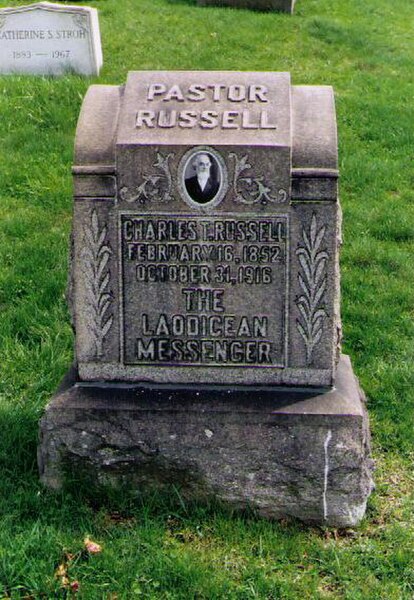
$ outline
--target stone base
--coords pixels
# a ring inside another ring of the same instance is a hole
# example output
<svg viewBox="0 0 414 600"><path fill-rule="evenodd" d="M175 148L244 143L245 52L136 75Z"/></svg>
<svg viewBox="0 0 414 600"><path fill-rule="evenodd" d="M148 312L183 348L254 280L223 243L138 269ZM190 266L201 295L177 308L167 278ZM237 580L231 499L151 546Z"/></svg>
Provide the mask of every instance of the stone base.
<svg viewBox="0 0 414 600"><path fill-rule="evenodd" d="M236 8L243 8L267 11L278 11L293 14L295 0L198 0L198 5L203 6L226 6Z"/></svg>
<svg viewBox="0 0 414 600"><path fill-rule="evenodd" d="M200 389L151 389L146 387L83 384L75 380L75 370L68 374L56 396L50 402L40 424L39 465L42 483L56 490L63 485L65 469L69 464L91 475L95 481L110 485L127 484L139 491L162 490L176 484L183 498L203 499L214 497L236 508L250 507L267 518L295 517L305 522L335 526L355 526L364 515L367 499L373 488L369 441L369 427L363 397L348 357L342 355L337 374L336 388L328 391L288 389L262 390Z"/></svg>

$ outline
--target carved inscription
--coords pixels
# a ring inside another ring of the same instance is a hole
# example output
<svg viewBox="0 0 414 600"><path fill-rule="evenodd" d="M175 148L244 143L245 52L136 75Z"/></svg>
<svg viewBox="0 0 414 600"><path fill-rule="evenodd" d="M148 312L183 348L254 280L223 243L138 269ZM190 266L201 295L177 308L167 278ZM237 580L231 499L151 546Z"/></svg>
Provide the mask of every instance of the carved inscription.
<svg viewBox="0 0 414 600"><path fill-rule="evenodd" d="M73 27L61 28L29 28L28 26L19 28L7 26L7 17L0 17L0 42L8 42L7 46L4 46L4 51L7 52L8 58L17 63L21 62L34 61L45 58L58 61L70 59L72 54L72 48L63 44L70 41L86 40L89 38L89 32L87 26L87 17L83 15L72 15ZM27 16L27 25L29 22L29 17Z"/></svg>
<svg viewBox="0 0 414 600"><path fill-rule="evenodd" d="M261 366L284 366L286 346L285 316L287 289L287 256L288 216L263 217L249 216L241 218L228 215L224 218L204 218L184 215L145 215L122 213L119 221L122 258L121 286L122 290L123 354L125 364Z"/></svg>
<svg viewBox="0 0 414 600"><path fill-rule="evenodd" d="M6 21L6 17L0 17L0 40L14 41L31 40L29 41L46 40L58 40L83 39L88 36L87 23L86 18L81 15L74 16L74 23L77 28L67 29L44 29L40 28L32 29L5 29Z"/></svg>
<svg viewBox="0 0 414 600"><path fill-rule="evenodd" d="M148 84L146 90L146 97L147 103L162 102L165 107L158 110L149 108L137 110L135 125L136 129L149 128L162 128L171 129L175 128L190 129L197 127L203 130L208 130L219 128L226 130L238 129L245 130L276 130L277 126L272 120L265 107L268 102L268 88L264 85L245 85L241 84L227 85L217 83L208 85L195 83L185 86L177 84L169 85L160 82ZM234 104L234 110L220 110L219 104L223 102ZM206 100L210 104L217 104L217 109L203 110L202 105ZM193 105L194 108L180 110L175 107L181 103ZM248 104L251 108L239 107L241 103ZM169 105L172 101L175 106L172 110Z"/></svg>

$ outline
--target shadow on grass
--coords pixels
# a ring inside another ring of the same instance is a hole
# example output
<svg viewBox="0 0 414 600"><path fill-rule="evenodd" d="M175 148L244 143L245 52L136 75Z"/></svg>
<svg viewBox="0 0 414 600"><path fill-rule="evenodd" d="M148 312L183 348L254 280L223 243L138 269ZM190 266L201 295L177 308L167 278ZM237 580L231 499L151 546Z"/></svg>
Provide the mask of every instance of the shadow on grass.
<svg viewBox="0 0 414 600"><path fill-rule="evenodd" d="M323 17L316 16L307 23L306 28L311 37L330 46L349 48L353 52L359 54L372 60L373 56L383 58L384 52L391 50L391 45L388 49L382 40L378 41L371 37L368 38L366 28L361 25L345 25L336 20Z"/></svg>
<svg viewBox="0 0 414 600"><path fill-rule="evenodd" d="M167 0L167 4L177 5L192 6L197 6L197 0Z"/></svg>

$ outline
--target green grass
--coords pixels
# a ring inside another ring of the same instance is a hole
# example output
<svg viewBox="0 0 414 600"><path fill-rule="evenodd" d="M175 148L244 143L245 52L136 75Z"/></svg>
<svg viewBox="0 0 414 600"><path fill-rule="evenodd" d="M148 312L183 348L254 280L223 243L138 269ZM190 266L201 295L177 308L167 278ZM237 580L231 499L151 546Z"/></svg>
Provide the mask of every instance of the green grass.
<svg viewBox="0 0 414 600"><path fill-rule="evenodd" d="M60 78L0 77L0 475L0 598L70 598L53 573L68 553L74 555L67 565L70 581L79 580L81 598L277 599L282 598L411 599L414 595L413 401L414 397L414 169L412 160L414 76L413 2L404 0L298 0L294 16L195 7L195 0L101 0L90 3L99 9L105 63L100 78L88 79L70 75ZM55 495L39 487L36 464L37 424L44 407L72 359L72 335L64 297L71 212L71 168L74 132L83 95L91 83L122 84L132 69L290 70L294 84L331 84L335 88L340 145L341 197L344 214L344 243L342 255L342 308L345 352L350 354L368 399L373 435L377 490L370 501L366 519L357 531L318 530L290 522L268 523L248 515L234 515L219 507L187 506L176 499L95 498L78 490ZM104 546L101 553L90 557L83 550L83 540L87 534ZM1 7L26 3L0 1Z"/></svg>

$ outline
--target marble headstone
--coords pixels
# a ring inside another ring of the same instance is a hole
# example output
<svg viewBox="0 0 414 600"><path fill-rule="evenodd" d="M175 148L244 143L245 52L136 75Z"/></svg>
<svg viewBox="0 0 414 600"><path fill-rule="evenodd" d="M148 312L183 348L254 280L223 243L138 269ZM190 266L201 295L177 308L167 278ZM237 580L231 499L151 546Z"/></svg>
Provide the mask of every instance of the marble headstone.
<svg viewBox="0 0 414 600"><path fill-rule="evenodd" d="M0 73L6 74L21 73L39 75L60 75L69 71L84 75L97 75L102 65L102 53L97 9L88 7L64 5L44 2L4 9L0 9Z"/></svg>
<svg viewBox="0 0 414 600"><path fill-rule="evenodd" d="M76 355L81 379L182 384L297 385L332 386L339 354L340 327L338 250L340 241L340 210L337 191L337 142L333 95L331 87L291 86L289 73L161 72L132 72L125 87L92 86L85 99L77 130L74 173L75 199L71 302L76 335Z"/></svg>

